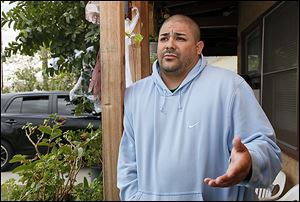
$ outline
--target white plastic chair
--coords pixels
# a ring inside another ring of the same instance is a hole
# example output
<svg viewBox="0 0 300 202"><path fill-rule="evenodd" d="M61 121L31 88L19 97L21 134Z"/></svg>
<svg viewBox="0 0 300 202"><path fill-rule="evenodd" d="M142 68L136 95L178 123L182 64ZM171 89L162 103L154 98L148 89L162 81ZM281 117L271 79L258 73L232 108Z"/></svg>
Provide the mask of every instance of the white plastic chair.
<svg viewBox="0 0 300 202"><path fill-rule="evenodd" d="M299 184L297 184L289 190L284 196L277 200L278 201L299 201Z"/></svg>
<svg viewBox="0 0 300 202"><path fill-rule="evenodd" d="M267 188L256 188L255 191L256 195L257 194L259 202L260 201L274 201L278 199L283 192L286 180L286 174L282 171L280 171L273 182L271 186ZM277 192L276 193L272 193L276 186L279 186L279 188Z"/></svg>

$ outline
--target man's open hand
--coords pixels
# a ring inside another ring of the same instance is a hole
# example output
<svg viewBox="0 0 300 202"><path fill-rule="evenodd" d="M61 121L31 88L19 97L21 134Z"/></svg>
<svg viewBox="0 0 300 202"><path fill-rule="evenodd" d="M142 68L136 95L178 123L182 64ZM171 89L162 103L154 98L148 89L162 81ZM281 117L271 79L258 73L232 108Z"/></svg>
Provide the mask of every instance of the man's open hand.
<svg viewBox="0 0 300 202"><path fill-rule="evenodd" d="M251 157L249 152L245 145L242 143L240 137L235 137L233 140L233 148L231 152L231 161L227 170L225 174L214 179L210 178L206 178L204 179L204 183L208 184L209 186L216 187L229 187L237 184L244 180L247 176L251 168L252 163L251 161Z"/></svg>

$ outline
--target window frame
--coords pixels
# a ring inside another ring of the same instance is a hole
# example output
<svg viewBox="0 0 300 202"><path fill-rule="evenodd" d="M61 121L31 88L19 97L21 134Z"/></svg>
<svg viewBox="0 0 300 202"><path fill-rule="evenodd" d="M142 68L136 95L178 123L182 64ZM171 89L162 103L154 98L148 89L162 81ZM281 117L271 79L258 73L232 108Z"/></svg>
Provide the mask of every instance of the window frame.
<svg viewBox="0 0 300 202"><path fill-rule="evenodd" d="M26 95L22 96L22 98L21 110L20 114L50 114L51 112L50 107L51 109L51 96L49 95ZM26 102L27 98L29 100L36 100L39 98L45 98L47 99L38 99L40 100L46 100L47 102L47 112L26 112L22 111L24 102L24 98Z"/></svg>
<svg viewBox="0 0 300 202"><path fill-rule="evenodd" d="M263 79L264 73L263 75L263 70L264 56L263 58L264 50L264 21L266 16L273 12L278 8L286 2L277 2L261 15L252 23L245 29L241 32L241 42L242 46L241 51L241 66L240 71L243 75L248 73L248 67L247 61L248 63L247 46L247 40L255 30L256 29L260 26L261 26L261 40L260 72L260 78L261 82L260 91L260 103L262 107L263 93L263 86L264 82ZM299 125L297 123L296 135L297 142L296 149L293 149L286 145L287 143L283 142L285 141L277 138L277 143L281 150L288 155L296 160L299 160ZM296 75L297 79L296 94L296 121L299 123L299 55L298 56L298 66ZM298 52L299 54L299 42L298 44ZM299 41L299 34L298 36L298 43Z"/></svg>

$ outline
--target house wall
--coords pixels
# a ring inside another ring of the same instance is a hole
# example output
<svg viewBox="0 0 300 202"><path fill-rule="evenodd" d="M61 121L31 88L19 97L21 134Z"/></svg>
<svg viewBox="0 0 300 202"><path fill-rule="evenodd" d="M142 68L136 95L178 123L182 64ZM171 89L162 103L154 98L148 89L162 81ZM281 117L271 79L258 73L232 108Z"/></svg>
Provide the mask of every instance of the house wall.
<svg viewBox="0 0 300 202"><path fill-rule="evenodd" d="M240 1L239 4L238 35L238 50L237 48L238 55L238 72L240 72L241 68L241 32L244 30L260 16L272 6L277 2L275 1ZM284 153L282 153L283 169L287 176L287 181L285 186L284 193L288 190L294 185L299 183L299 161L295 160Z"/></svg>

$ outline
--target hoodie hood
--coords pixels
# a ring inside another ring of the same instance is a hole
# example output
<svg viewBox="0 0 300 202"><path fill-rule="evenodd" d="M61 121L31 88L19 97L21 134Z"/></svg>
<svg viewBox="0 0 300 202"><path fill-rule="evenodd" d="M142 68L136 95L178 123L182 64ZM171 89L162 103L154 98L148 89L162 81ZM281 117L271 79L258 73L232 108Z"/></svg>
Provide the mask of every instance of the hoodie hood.
<svg viewBox="0 0 300 202"><path fill-rule="evenodd" d="M160 95L169 96L175 95L181 91L185 91L186 89L196 76L200 74L207 64L207 62L201 53L201 56L196 64L191 70L186 77L175 91L172 93L165 84L160 75L160 69L159 64L157 59L153 64L152 68L152 72L153 70L152 77L153 81L155 84L160 94Z"/></svg>
<svg viewBox="0 0 300 202"><path fill-rule="evenodd" d="M158 60L155 61L152 67L153 72L152 75L153 82L154 82L156 87L159 94L164 97L162 105L160 107L160 111L164 113L164 109L166 102L166 97L170 96L174 96L179 94L178 109L182 109L181 99L182 95L188 88L197 75L198 76L206 66L207 62L201 53L201 56L196 64L191 70L181 83L177 89L173 92L170 91L162 79L159 73L160 71Z"/></svg>

